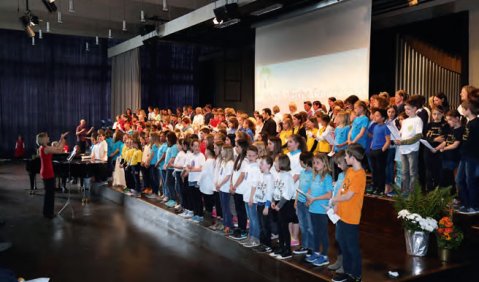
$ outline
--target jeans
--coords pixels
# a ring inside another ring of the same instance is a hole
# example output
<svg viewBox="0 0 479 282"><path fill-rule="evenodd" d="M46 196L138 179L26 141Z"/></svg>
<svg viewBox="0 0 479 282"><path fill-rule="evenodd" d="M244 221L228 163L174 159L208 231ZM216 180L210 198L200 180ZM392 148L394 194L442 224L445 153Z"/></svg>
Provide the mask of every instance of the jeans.
<svg viewBox="0 0 479 282"><path fill-rule="evenodd" d="M384 192L386 180L385 182L386 171L387 153L388 152L383 152L382 149L378 149L380 150L371 150L370 154L370 158L372 167L372 174L374 187L376 192Z"/></svg>
<svg viewBox="0 0 479 282"><path fill-rule="evenodd" d="M260 243L270 247L272 246L271 241L271 221L270 214L272 210L268 208L268 215L263 215L263 210L265 209L265 205L264 204L262 205L258 204L257 207L257 213L259 221L260 231Z"/></svg>
<svg viewBox="0 0 479 282"><path fill-rule="evenodd" d="M461 202L461 204L467 208L479 209L479 184L478 180L479 174L479 163L475 161L471 160L466 160L462 159L459 165L458 172L456 178L457 187L459 191L459 195Z"/></svg>
<svg viewBox="0 0 479 282"><path fill-rule="evenodd" d="M259 240L260 236L260 230L258 218L257 209L257 204L254 203L250 206L248 202L247 204L246 202L244 203L248 218L249 218L250 227L249 232L250 238L254 238Z"/></svg>
<svg viewBox="0 0 479 282"><path fill-rule="evenodd" d="M184 208L184 203L182 191L182 186L184 185L183 181L181 177L181 171L174 171L173 175L174 175L175 180L175 184L174 185L177 197L178 197L177 202L180 203Z"/></svg>
<svg viewBox="0 0 479 282"><path fill-rule="evenodd" d="M362 272L360 247L359 244L359 225L349 224L346 223L341 220L339 220L336 225L336 239L340 246L343 257L343 263L344 273L352 275L355 277L361 277Z"/></svg>
<svg viewBox="0 0 479 282"><path fill-rule="evenodd" d="M222 210L223 218L223 224L225 227L229 227L231 230L233 227L233 223L231 211L230 206L230 194L225 192L220 191L220 198Z"/></svg>
<svg viewBox="0 0 479 282"><path fill-rule="evenodd" d="M389 148L387 152L386 165L386 176L385 183L390 185L393 184L394 174L394 160L396 152L396 148Z"/></svg>
<svg viewBox="0 0 479 282"><path fill-rule="evenodd" d="M166 172L165 182L168 192L169 198L178 202L178 199L177 194L175 188L175 180L173 176L173 169L167 169Z"/></svg>
<svg viewBox="0 0 479 282"><path fill-rule="evenodd" d="M407 195L413 191L415 183L418 181L418 151L414 151L408 154L401 154L402 170L402 192Z"/></svg>
<svg viewBox="0 0 479 282"><path fill-rule="evenodd" d="M402 165L401 161L395 161L396 165L396 173L395 177L394 182L398 187L402 187Z"/></svg>
<svg viewBox="0 0 479 282"><path fill-rule="evenodd" d="M305 203L298 201L297 202L297 206L296 211L299 223L300 231L301 231L302 247L309 249L313 249L313 231L312 227L311 216L309 212L309 210Z"/></svg>
<svg viewBox="0 0 479 282"><path fill-rule="evenodd" d="M310 213L311 218L313 233L313 238L312 242L313 246L312 251L319 252L323 255L327 256L329 249L328 226L328 216L325 214L320 214ZM319 249L322 247L322 250Z"/></svg>
<svg viewBox="0 0 479 282"><path fill-rule="evenodd" d="M169 198L170 197L166 184L166 170L160 169L159 168L159 173L162 189L162 191L163 195Z"/></svg>
<svg viewBox="0 0 479 282"><path fill-rule="evenodd" d="M44 217L50 217L50 218L54 216L54 210L55 190L55 178L51 178L49 179L43 179L44 187L45 190L44 199L43 213Z"/></svg>
<svg viewBox="0 0 479 282"><path fill-rule="evenodd" d="M150 165L149 170L149 174L151 187L154 194L158 194L159 188L159 171L154 165Z"/></svg>

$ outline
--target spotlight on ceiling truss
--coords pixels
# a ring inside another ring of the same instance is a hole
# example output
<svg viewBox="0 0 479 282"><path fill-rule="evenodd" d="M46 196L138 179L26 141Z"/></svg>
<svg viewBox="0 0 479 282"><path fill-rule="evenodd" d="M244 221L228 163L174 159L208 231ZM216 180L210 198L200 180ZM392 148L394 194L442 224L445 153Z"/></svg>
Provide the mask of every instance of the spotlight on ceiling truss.
<svg viewBox="0 0 479 282"><path fill-rule="evenodd" d="M42 0L43 3L50 13L57 11L57 7L55 3L55 0Z"/></svg>

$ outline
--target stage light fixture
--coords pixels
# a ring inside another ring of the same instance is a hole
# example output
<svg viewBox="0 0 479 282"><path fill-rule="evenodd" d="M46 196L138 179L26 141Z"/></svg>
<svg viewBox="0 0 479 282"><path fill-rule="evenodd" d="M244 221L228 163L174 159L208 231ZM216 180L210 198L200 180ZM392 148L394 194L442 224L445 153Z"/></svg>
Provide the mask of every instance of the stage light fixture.
<svg viewBox="0 0 479 282"><path fill-rule="evenodd" d="M87 41L85 44L85 51L89 52L90 51L89 47L89 43Z"/></svg>
<svg viewBox="0 0 479 282"><path fill-rule="evenodd" d="M127 31L126 22L126 20L123 20L122 23L122 31Z"/></svg>
<svg viewBox="0 0 479 282"><path fill-rule="evenodd" d="M112 31L110 28L108 31L108 39L112 39Z"/></svg>
<svg viewBox="0 0 479 282"><path fill-rule="evenodd" d="M166 12L167 11L168 11L167 1L165 0L163 0L162 10Z"/></svg>
<svg viewBox="0 0 479 282"><path fill-rule="evenodd" d="M75 11L74 6L74 2L73 0L69 0L69 7L68 11L71 13L74 13Z"/></svg>
<svg viewBox="0 0 479 282"><path fill-rule="evenodd" d="M38 32L38 37L39 39L43 39L43 34L41 28Z"/></svg>
<svg viewBox="0 0 479 282"><path fill-rule="evenodd" d="M30 10L27 10L23 16L21 17L20 18L20 22L21 21L24 27L25 31L29 37L33 37L35 36L35 32L33 28L34 26L39 24L39 20L37 16L33 15Z"/></svg>
<svg viewBox="0 0 479 282"><path fill-rule="evenodd" d="M95 45L99 45L99 36L96 36L95 39Z"/></svg>
<svg viewBox="0 0 479 282"><path fill-rule="evenodd" d="M33 36L32 38L31 36L32 46L35 46L35 37Z"/></svg>
<svg viewBox="0 0 479 282"><path fill-rule="evenodd" d="M55 0L42 0L42 1L46 7L49 12L51 13L57 11L57 7L55 3Z"/></svg>
<svg viewBox="0 0 479 282"><path fill-rule="evenodd" d="M213 24L214 22L216 28L224 28L238 23L241 21L239 7L237 3L231 3L214 9L215 18L213 20Z"/></svg>
<svg viewBox="0 0 479 282"><path fill-rule="evenodd" d="M46 28L45 32L49 33L50 31L50 24L48 20L46 23Z"/></svg>
<svg viewBox="0 0 479 282"><path fill-rule="evenodd" d="M58 11L57 14L57 22L61 24L62 22L63 24L62 19L62 15L61 11Z"/></svg>

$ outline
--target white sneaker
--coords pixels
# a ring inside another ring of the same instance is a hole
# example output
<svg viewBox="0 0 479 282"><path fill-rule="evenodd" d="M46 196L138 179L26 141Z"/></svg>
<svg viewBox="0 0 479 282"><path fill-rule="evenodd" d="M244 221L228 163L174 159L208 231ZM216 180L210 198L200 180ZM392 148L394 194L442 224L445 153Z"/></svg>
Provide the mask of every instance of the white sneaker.
<svg viewBox="0 0 479 282"><path fill-rule="evenodd" d="M182 207L180 206L182 205L179 204L175 205L174 209L175 208L177 210L178 210Z"/></svg>
<svg viewBox="0 0 479 282"><path fill-rule="evenodd" d="M179 214L179 216L184 218L188 215L188 211L186 210L183 211L183 212Z"/></svg>

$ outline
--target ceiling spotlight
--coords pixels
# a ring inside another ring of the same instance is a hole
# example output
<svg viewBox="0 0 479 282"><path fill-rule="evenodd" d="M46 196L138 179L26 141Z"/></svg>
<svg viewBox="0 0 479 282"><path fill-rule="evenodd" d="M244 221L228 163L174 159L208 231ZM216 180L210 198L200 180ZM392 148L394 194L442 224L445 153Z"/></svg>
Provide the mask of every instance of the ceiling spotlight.
<svg viewBox="0 0 479 282"><path fill-rule="evenodd" d="M32 46L35 46L35 37L33 36L32 38L31 36Z"/></svg>
<svg viewBox="0 0 479 282"><path fill-rule="evenodd" d="M57 11L57 7L55 3L55 0L42 0L42 1L50 13L56 11Z"/></svg>
<svg viewBox="0 0 479 282"><path fill-rule="evenodd" d="M122 23L122 31L127 31L126 22L126 20L123 20Z"/></svg>
<svg viewBox="0 0 479 282"><path fill-rule="evenodd" d="M108 31L108 39L112 39L112 31L110 28Z"/></svg>
<svg viewBox="0 0 479 282"><path fill-rule="evenodd" d="M62 19L62 15L61 11L58 11L57 14L57 22L61 24L62 22L63 24Z"/></svg>
<svg viewBox="0 0 479 282"><path fill-rule="evenodd" d="M163 9L162 7L163 11L168 11L167 1L165 0L163 0Z"/></svg>
<svg viewBox="0 0 479 282"><path fill-rule="evenodd" d="M95 39L95 45L99 45L99 36L96 36Z"/></svg>
<svg viewBox="0 0 479 282"><path fill-rule="evenodd" d="M213 19L213 23L216 25L224 23L223 22L223 20L219 21L218 20L216 17Z"/></svg>
<svg viewBox="0 0 479 282"><path fill-rule="evenodd" d="M69 7L68 11L71 13L74 13L75 11L74 6L74 2L73 0L69 0Z"/></svg>
<svg viewBox="0 0 479 282"><path fill-rule="evenodd" d="M20 17L20 21L21 21L24 27L25 31L29 37L33 37L35 36L35 32L33 28L34 26L39 24L39 20L37 16L35 16L28 10L27 10L24 15L25 16Z"/></svg>
<svg viewBox="0 0 479 282"><path fill-rule="evenodd" d="M43 39L43 34L41 28L38 32L38 37L39 39Z"/></svg>
<svg viewBox="0 0 479 282"><path fill-rule="evenodd" d="M45 32L48 32L46 33L50 32L50 24L48 20L46 23L46 28Z"/></svg>
<svg viewBox="0 0 479 282"><path fill-rule="evenodd" d="M146 23L144 11L142 9L140 12L140 22L144 23L145 21Z"/></svg>
<svg viewBox="0 0 479 282"><path fill-rule="evenodd" d="M239 8L237 3L231 3L214 9L214 13L215 17L213 20L213 24L214 23L216 28L224 28L238 23L241 21L240 18L241 14L240 13Z"/></svg>
<svg viewBox="0 0 479 282"><path fill-rule="evenodd" d="M87 41L85 44L85 51L89 52L90 51L89 47L89 43Z"/></svg>

